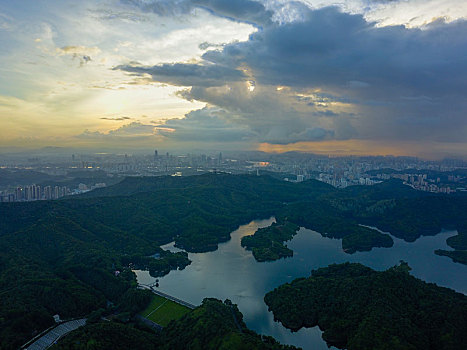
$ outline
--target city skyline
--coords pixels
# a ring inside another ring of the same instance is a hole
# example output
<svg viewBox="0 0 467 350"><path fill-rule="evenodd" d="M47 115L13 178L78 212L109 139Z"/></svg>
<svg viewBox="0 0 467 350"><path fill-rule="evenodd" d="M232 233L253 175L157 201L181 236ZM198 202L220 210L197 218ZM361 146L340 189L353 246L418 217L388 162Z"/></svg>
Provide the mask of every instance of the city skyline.
<svg viewBox="0 0 467 350"><path fill-rule="evenodd" d="M7 1L0 3L0 43L3 49L0 57L0 151L61 147L84 149L148 150L153 148L179 150L201 149L232 150L258 150L268 152L296 151L335 155L404 155L432 159L448 157L467 158L467 63L464 58L467 50L467 5L454 0L365 1L351 0L337 4L333 1L241 0L179 0L37 1Z"/></svg>

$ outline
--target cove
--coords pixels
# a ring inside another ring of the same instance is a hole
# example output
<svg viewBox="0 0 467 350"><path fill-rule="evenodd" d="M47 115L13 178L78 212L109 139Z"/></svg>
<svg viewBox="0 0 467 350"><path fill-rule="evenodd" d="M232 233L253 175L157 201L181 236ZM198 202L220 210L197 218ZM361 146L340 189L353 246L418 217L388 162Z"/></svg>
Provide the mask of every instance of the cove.
<svg viewBox="0 0 467 350"><path fill-rule="evenodd" d="M341 240L323 237L317 232L301 228L297 235L286 245L295 252L293 257L272 262L257 263L250 252L241 247L240 241L243 236L253 234L258 228L269 226L275 219L271 218L266 220L256 220L241 226L231 234L231 241L220 244L217 251L204 253L189 253L189 259L193 262L183 270L172 271L167 275L159 279L159 290L196 305L200 304L204 297L214 297L222 300L229 299L236 303L244 316L244 320L248 327L258 333L272 336L282 343L299 346L305 349L329 349L321 337L321 332L318 327L291 332L273 319L272 313L268 311L263 299L267 292L284 283L289 282L296 278L309 276L311 270L334 263L351 262L359 262L377 270L383 270L395 265L401 260L407 261L412 268L411 272L414 276L463 293L467 293L467 266L452 262L449 258L435 255L434 249L450 249L446 244L446 238L455 235L457 231L443 231L435 236L422 237L411 244L392 236L395 245L390 248L374 248L369 252L360 252L350 255L343 252L341 246ZM135 271L139 283L150 284L156 280L146 271ZM178 251L171 243L161 247L172 251Z"/></svg>

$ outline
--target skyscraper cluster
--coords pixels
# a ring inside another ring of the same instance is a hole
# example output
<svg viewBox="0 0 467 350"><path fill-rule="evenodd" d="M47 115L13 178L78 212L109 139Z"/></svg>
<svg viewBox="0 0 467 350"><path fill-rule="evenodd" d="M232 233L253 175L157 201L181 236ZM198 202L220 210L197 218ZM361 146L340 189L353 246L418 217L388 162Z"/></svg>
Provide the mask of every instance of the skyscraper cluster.
<svg viewBox="0 0 467 350"><path fill-rule="evenodd" d="M46 186L42 187L34 184L32 185L22 187L20 186L15 189L13 193L4 193L0 195L0 202L17 202L26 201L45 200L58 199L67 195L70 194L69 188L65 186Z"/></svg>

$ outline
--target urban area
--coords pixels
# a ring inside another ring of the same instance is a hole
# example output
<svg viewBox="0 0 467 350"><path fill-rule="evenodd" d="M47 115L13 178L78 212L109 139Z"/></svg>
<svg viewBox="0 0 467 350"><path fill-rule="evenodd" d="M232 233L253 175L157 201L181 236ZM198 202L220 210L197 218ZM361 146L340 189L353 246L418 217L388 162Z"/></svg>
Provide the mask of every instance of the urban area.
<svg viewBox="0 0 467 350"><path fill-rule="evenodd" d="M176 154L155 150L150 154L114 154L110 153L68 154L49 152L44 152L21 156L4 154L0 156L0 202L10 202L60 199L65 196L79 194L119 182L122 178L130 176L160 176L164 175L179 176L195 175L206 172L249 173L279 177L285 181L298 182L315 179L339 188L343 188L354 185L372 185L391 178L398 179L417 190L438 193L452 193L466 191L467 183L467 162L454 159L431 161L410 157L378 156L359 157L355 156L343 157L336 157L293 152L278 154L273 154L253 151L249 152L216 152L193 154Z"/></svg>

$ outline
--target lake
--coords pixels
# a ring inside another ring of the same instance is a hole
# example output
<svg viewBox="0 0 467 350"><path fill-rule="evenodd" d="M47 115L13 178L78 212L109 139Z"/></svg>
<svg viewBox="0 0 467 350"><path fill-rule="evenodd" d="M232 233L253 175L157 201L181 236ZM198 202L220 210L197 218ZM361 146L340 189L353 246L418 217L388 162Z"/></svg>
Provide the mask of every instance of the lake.
<svg viewBox="0 0 467 350"><path fill-rule="evenodd" d="M159 290L196 305L200 304L204 297L214 297L222 300L229 299L236 303L244 316L244 320L248 327L258 333L272 336L282 343L299 346L305 349L329 349L321 337L321 332L318 327L291 332L273 319L273 314L268 311L263 299L264 295L276 287L295 278L308 276L311 270L334 263L359 262L377 270L383 270L395 265L401 260L407 261L412 270L413 275L426 281L450 288L463 293L467 293L467 266L453 262L448 258L435 255L433 250L440 249L452 250L446 245L446 238L455 235L457 231L443 231L435 236L420 237L416 242L408 243L394 237L394 246L390 248L374 248L369 252L360 252L350 255L343 252L340 239L323 238L318 232L301 228L298 234L286 245L295 252L293 257L271 262L256 263L251 253L240 246L242 236L253 234L258 228L269 226L275 219L271 218L266 220L256 220L241 226L231 234L232 239L225 243L220 244L218 251L203 253L189 253L189 259L193 262L183 270L172 271L164 277L159 278ZM146 271L135 271L139 283L150 284L156 280ZM178 251L171 243L161 247L173 251Z"/></svg>

